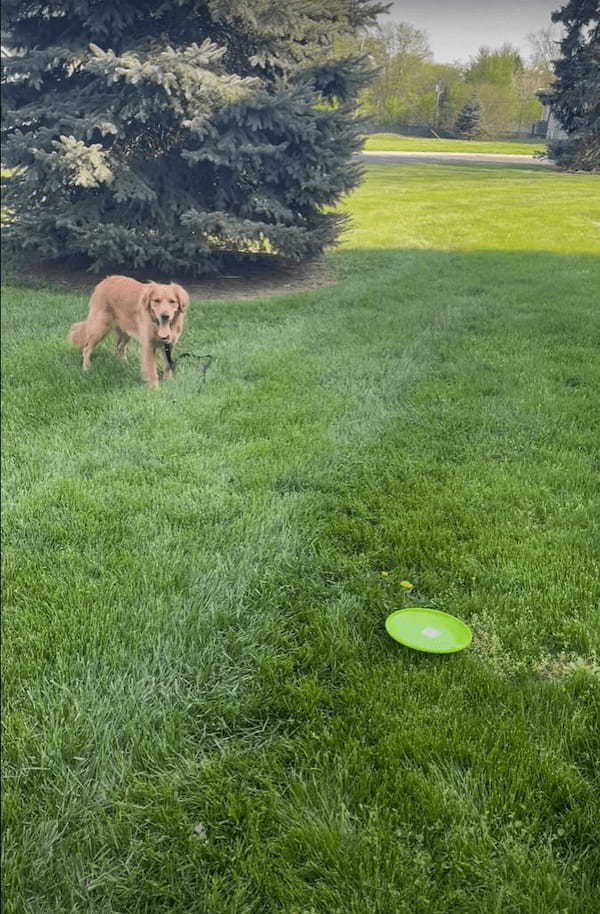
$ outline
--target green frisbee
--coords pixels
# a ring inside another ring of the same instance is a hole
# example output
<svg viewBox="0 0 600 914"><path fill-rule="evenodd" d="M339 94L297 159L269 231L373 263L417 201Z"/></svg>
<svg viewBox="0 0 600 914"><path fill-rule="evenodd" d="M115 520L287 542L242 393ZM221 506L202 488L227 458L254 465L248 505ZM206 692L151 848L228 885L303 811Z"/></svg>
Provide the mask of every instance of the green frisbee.
<svg viewBox="0 0 600 914"><path fill-rule="evenodd" d="M406 646L419 651L434 653L450 653L459 651L467 647L472 639L472 633L468 626L456 617L441 611L429 608L411 608L396 611L388 616L385 623L387 632L393 639Z"/></svg>

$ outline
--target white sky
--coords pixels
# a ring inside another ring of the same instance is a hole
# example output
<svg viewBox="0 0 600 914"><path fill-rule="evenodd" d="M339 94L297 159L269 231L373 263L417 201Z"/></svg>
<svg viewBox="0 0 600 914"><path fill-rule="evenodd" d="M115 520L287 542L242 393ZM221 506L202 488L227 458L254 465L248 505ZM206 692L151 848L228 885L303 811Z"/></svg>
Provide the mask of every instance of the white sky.
<svg viewBox="0 0 600 914"><path fill-rule="evenodd" d="M562 7L567 0L394 0L389 15L380 17L380 24L396 21L408 22L427 33L436 63L450 63L458 60L466 62L483 45L496 48L507 42L518 47L526 58L531 53L526 39L527 34L551 26L550 12Z"/></svg>

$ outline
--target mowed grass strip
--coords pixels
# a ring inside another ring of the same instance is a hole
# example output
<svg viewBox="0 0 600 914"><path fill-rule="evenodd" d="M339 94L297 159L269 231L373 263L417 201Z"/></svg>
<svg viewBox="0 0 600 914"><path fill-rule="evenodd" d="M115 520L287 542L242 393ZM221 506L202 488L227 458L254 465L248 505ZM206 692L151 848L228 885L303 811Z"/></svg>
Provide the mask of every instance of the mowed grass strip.
<svg viewBox="0 0 600 914"><path fill-rule="evenodd" d="M435 137L420 137L406 136L401 134L380 132L371 134L365 137L364 149L368 151L431 152L463 152L514 155L533 155L545 152L545 141L540 138L533 138L529 140L487 140L447 139Z"/></svg>
<svg viewBox="0 0 600 914"><path fill-rule="evenodd" d="M175 380L152 393L139 382L137 361L119 364L105 343L85 377L63 334L86 310L85 296L11 286L4 295L4 800L5 908L8 914L55 911L363 914L367 912L591 912L597 910L598 850L598 470L598 246L592 237L594 179L528 171L386 166L374 168L349 202L356 222L336 260L341 281L332 289L260 301L194 302L182 350L216 355L205 384L191 360L182 360ZM404 605L429 605L456 613L475 629L473 648L452 658L417 655L390 641L382 626L387 613Z"/></svg>

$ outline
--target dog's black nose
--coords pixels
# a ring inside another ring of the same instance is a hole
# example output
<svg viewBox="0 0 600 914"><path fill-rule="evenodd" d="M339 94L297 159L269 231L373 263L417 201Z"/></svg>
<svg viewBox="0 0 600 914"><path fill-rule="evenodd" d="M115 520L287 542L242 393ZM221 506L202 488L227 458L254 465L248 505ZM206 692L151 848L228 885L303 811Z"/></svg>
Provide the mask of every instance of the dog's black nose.
<svg viewBox="0 0 600 914"><path fill-rule="evenodd" d="M168 313L161 313L160 318L163 323L168 321L170 316Z"/></svg>

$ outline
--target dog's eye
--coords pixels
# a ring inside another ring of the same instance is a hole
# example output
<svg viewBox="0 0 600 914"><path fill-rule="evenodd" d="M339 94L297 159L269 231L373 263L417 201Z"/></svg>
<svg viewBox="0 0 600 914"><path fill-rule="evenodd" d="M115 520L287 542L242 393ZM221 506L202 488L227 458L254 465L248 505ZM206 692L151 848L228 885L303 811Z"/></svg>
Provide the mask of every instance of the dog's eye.
<svg viewBox="0 0 600 914"><path fill-rule="evenodd" d="M171 299L167 301L169 302L167 303L172 304L176 304L176 301L172 299Z"/></svg>

